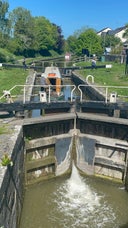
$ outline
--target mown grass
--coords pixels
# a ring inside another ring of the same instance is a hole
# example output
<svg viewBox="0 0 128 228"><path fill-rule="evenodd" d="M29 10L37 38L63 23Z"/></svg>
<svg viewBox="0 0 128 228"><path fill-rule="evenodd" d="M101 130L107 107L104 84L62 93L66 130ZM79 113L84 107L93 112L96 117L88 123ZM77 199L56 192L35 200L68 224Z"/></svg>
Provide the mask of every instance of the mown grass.
<svg viewBox="0 0 128 228"><path fill-rule="evenodd" d="M23 69L13 68L15 69L4 69L4 68L0 70L0 98L3 94L3 90L10 90L13 86L18 85L24 85L26 80L27 74L28 76L28 71L26 71ZM21 90L21 86L20 88L19 86L15 92L17 94L19 94Z"/></svg>
<svg viewBox="0 0 128 228"><path fill-rule="evenodd" d="M93 75L96 83L100 85L105 85L103 84L110 85L115 85L117 86L122 85L122 86L127 84L128 86L128 75L125 75L125 64L109 63L98 63L97 66L100 65L106 65L111 64L112 66L112 68L110 69L102 68L92 69L88 69L80 70L80 72L86 79L87 75ZM88 66L92 64L86 63L85 66Z"/></svg>
<svg viewBox="0 0 128 228"><path fill-rule="evenodd" d="M94 82L96 85L109 86L115 86L121 87L126 86L124 87L128 86L128 75L125 75L125 64L111 63L103 63L99 62L98 64L97 62L97 66L99 65L103 65L112 64L112 68L110 69L105 68L89 69L81 69L79 72L85 80L87 76L90 75L94 76ZM118 93L121 96L128 96L128 88L109 88L110 93L111 92L114 91ZM91 65L91 63L85 63L85 66L87 66Z"/></svg>
<svg viewBox="0 0 128 228"><path fill-rule="evenodd" d="M107 86L128 86L128 75L125 75L125 64L115 63L109 62L111 63L106 62L102 63L101 62L97 62L97 66L100 65L112 64L112 68L110 69L103 68L91 69L81 69L79 72L85 80L87 76L90 75L94 76L94 83L98 85ZM3 94L3 90L10 90L13 86L18 85L24 85L26 80L26 78L29 73L29 72L21 68L21 69L16 68L12 69L4 69L4 68L0 70L0 98ZM120 88L121 89L114 88L110 88L109 91L115 91L122 96L128 96L128 89L124 89ZM78 64L81 66L91 66L91 62L83 62ZM18 87L16 91L14 91L14 95L16 94L20 94L21 92L21 87Z"/></svg>

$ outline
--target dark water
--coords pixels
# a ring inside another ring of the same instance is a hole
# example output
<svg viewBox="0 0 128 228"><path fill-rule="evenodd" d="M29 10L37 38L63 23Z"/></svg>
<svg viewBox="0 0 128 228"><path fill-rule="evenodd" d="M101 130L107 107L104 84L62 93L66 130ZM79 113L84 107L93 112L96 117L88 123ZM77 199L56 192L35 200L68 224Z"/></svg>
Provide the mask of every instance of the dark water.
<svg viewBox="0 0 128 228"><path fill-rule="evenodd" d="M101 179L97 178L81 177L76 169L73 165L73 169L71 177L67 179L63 178L54 180L47 181L43 183L38 184L28 188L25 194L24 205L22 214L20 228L120 228L127 228L128 226L124 226L122 225L128 223L128 193L122 188L120 184L115 183Z"/></svg>

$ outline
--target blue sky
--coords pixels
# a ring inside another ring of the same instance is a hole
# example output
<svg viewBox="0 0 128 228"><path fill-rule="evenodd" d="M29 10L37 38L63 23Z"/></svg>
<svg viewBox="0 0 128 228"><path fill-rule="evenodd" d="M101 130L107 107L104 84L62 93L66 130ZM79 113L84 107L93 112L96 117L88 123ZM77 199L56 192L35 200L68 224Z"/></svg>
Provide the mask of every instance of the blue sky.
<svg viewBox="0 0 128 228"><path fill-rule="evenodd" d="M50 22L55 24L61 27L63 35L66 39L69 36L74 34L74 32L85 27L94 28L97 32L106 27L113 29L124 26L128 21L128 0L91 0L93 1L87 0L31 0L33 1L27 0L8 0L9 4L9 12L18 7L22 7L30 11L32 16L43 16L47 18Z"/></svg>

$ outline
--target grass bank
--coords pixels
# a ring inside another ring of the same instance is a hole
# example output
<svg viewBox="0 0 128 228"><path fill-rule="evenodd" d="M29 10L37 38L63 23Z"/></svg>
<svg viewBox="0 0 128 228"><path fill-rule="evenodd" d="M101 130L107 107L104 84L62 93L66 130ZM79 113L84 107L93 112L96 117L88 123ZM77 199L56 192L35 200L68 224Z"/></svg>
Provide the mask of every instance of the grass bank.
<svg viewBox="0 0 128 228"><path fill-rule="evenodd" d="M99 63L101 62L97 63L97 67L99 65L103 65L112 64L112 68L110 69L105 68L89 69L82 69L78 72L83 76L85 80L87 76L90 75L94 76L94 82L96 85L109 86L128 86L128 75L125 75L125 64L111 63ZM110 88L110 92L114 90L114 91L118 93L122 96L128 96L128 89L124 89L120 88L121 89L114 88ZM89 63L85 63L85 65L89 66ZM82 64L83 66L83 63Z"/></svg>
<svg viewBox="0 0 128 228"><path fill-rule="evenodd" d="M16 68L12 69L4 69L4 68L0 70L0 98L3 94L3 90L10 90L13 86L18 85L24 85L29 72L24 70L25 69L20 69ZM19 92L18 90L17 93L21 92L20 91L20 87L19 89L18 87Z"/></svg>
<svg viewBox="0 0 128 228"><path fill-rule="evenodd" d="M128 75L125 75L125 64L111 63L106 62L102 63L101 62L97 62L97 66L100 65L112 64L112 68L110 69L103 68L91 69L82 69L78 72L84 77L85 80L87 76L90 75L94 76L94 83L98 85L109 86L128 86ZM3 94L3 90L10 90L13 86L18 85L24 85L29 72L24 70L25 69L16 69L18 68L10 69L4 69L4 68L0 70L0 96L4 95ZM124 96L128 96L128 89L117 89L113 88L109 90L112 91L112 90L117 91L120 95ZM92 64L89 62L83 62L78 64L80 65L78 66L89 66ZM20 91L16 91L19 93L20 93Z"/></svg>

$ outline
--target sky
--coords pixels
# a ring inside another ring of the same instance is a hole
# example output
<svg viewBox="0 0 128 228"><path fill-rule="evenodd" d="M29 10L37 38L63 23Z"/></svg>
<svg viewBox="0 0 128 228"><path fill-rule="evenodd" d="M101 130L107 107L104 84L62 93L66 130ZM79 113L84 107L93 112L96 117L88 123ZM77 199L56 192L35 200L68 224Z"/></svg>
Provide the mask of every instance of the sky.
<svg viewBox="0 0 128 228"><path fill-rule="evenodd" d="M94 28L97 32L107 27L114 29L124 26L128 23L128 0L90 0L46 0L8 0L9 4L9 12L18 7L22 7L30 11L31 15L35 17L36 16L43 16L51 22L61 27L63 35L65 39L71 35L73 35L75 32L84 28Z"/></svg>

